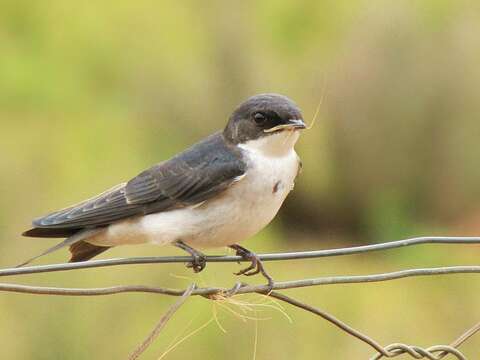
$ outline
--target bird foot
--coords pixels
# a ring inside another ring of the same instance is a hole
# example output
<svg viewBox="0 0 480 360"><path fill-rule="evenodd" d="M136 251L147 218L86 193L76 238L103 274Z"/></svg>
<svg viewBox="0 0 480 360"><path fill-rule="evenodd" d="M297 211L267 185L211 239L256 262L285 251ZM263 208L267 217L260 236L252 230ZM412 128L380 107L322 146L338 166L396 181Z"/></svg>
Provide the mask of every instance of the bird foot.
<svg viewBox="0 0 480 360"><path fill-rule="evenodd" d="M239 275L252 276L260 273L266 278L268 282L269 292L273 289L274 283L273 279L266 271L260 259L256 254L245 248L239 245L236 244L228 246L235 250L237 256L241 256L243 259L251 261L251 264L247 267L235 273L235 275Z"/></svg>
<svg viewBox="0 0 480 360"><path fill-rule="evenodd" d="M189 253L193 258L194 259L190 262L186 264L187 268L192 268L195 273L201 272L206 266L206 255L199 251L193 248L181 241L177 241L174 245Z"/></svg>

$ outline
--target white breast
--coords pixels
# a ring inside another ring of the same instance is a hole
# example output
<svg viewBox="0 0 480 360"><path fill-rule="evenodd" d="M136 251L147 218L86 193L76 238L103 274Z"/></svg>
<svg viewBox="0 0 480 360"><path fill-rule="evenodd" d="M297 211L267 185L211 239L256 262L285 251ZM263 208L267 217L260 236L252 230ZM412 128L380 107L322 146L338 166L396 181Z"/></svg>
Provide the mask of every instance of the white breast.
<svg viewBox="0 0 480 360"><path fill-rule="evenodd" d="M299 159L293 148L281 154L266 153L259 150L255 145L247 144L242 147L247 154L248 170L242 179L229 190L221 201L218 214L225 224L218 228L213 246L227 245L239 242L254 235L271 222L277 213L289 192L293 189L294 183L299 167ZM209 242L213 240L206 238L198 240Z"/></svg>
<svg viewBox="0 0 480 360"><path fill-rule="evenodd" d="M248 164L246 173L227 190L218 197L207 201L197 206L148 215L111 225L104 234L88 241L100 245L116 245L149 242L159 244L164 244L181 240L195 247L214 247L230 245L251 237L267 225L275 216L289 192L293 189L294 181L299 169L299 159L293 148L299 136L299 131L284 131L239 145Z"/></svg>

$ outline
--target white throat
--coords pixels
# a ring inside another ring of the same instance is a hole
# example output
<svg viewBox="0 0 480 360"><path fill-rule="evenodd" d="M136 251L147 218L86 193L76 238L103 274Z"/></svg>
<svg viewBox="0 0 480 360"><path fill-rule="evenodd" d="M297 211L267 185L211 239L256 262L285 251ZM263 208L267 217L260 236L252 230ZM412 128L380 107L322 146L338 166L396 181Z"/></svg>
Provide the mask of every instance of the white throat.
<svg viewBox="0 0 480 360"><path fill-rule="evenodd" d="M240 147L246 150L260 153L265 156L272 157L281 157L291 152L293 149L299 137L300 133L298 130L286 130L278 132L254 140L250 140L242 144L239 144Z"/></svg>

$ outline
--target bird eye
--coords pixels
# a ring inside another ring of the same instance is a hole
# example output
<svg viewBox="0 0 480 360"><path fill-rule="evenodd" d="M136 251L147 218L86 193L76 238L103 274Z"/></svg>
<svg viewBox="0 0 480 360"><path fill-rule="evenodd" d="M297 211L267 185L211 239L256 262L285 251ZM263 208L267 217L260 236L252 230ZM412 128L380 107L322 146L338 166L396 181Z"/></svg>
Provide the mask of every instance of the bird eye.
<svg viewBox="0 0 480 360"><path fill-rule="evenodd" d="M259 112L258 112L253 115L254 120L257 124L261 124L266 121L266 116L263 114Z"/></svg>

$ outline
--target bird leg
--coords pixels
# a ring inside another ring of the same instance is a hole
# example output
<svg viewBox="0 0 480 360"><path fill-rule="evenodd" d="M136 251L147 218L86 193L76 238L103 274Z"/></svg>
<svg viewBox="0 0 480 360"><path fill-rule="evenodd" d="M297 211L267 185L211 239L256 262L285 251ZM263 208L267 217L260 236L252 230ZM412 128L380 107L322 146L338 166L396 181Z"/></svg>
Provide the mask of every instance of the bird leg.
<svg viewBox="0 0 480 360"><path fill-rule="evenodd" d="M267 279L269 287L273 289L274 282L273 278L267 273L261 261L257 255L249 250L237 244L228 246L235 250L237 256L241 256L243 259L251 261L251 264L246 268L241 270L234 274L239 275L251 276L260 273Z"/></svg>
<svg viewBox="0 0 480 360"><path fill-rule="evenodd" d="M179 240L174 243L175 246L189 253L193 258L192 262L187 264L187 268L192 268L195 273L201 272L205 267L206 265L206 256L201 252L191 247L183 242L184 241Z"/></svg>

